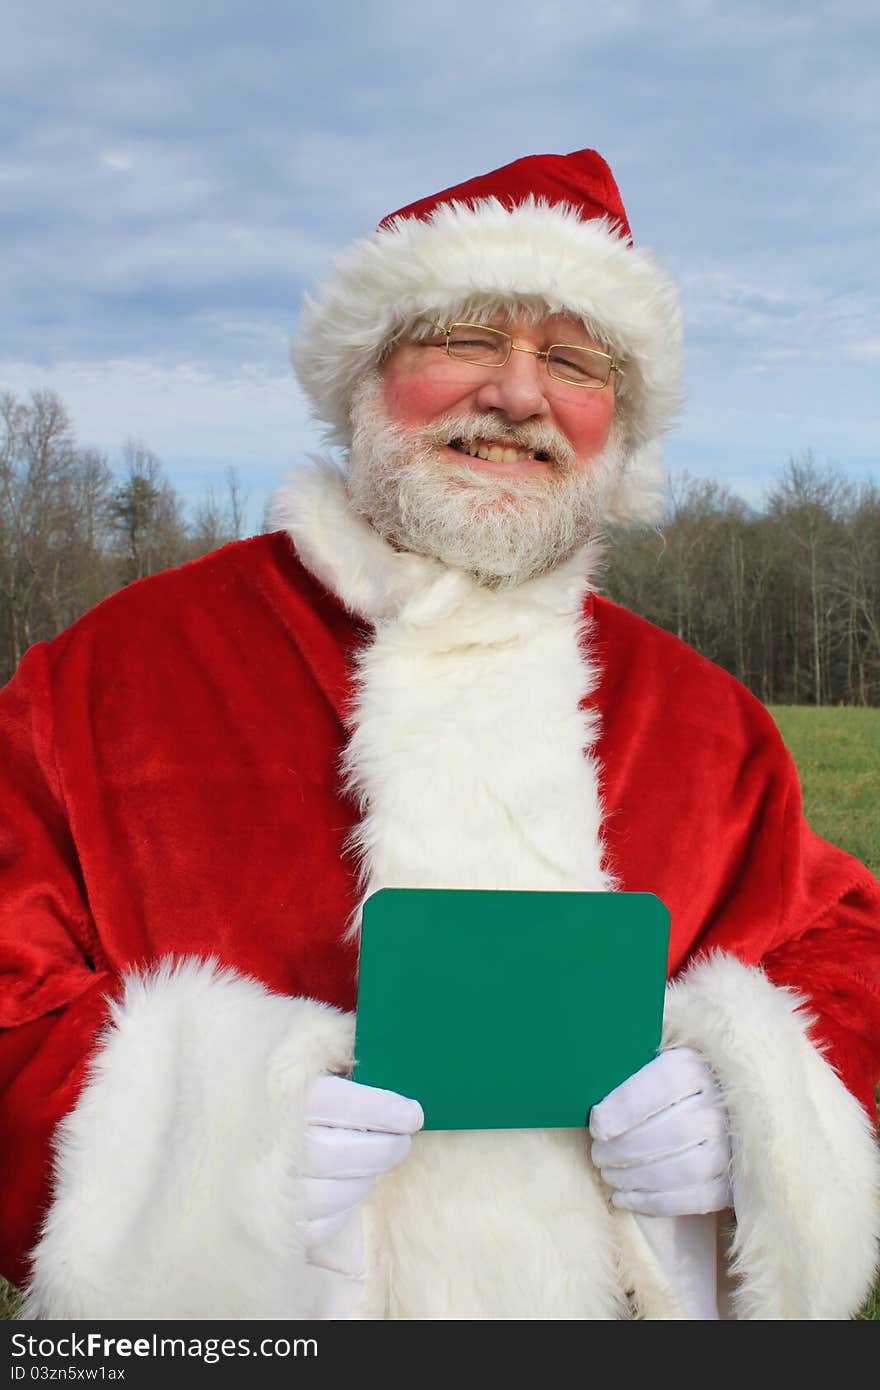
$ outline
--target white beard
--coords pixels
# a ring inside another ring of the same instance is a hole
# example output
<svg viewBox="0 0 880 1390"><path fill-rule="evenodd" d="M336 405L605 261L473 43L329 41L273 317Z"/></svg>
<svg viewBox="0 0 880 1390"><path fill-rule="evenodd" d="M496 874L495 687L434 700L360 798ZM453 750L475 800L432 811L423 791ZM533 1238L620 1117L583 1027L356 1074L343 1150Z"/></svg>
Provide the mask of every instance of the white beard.
<svg viewBox="0 0 880 1390"><path fill-rule="evenodd" d="M385 412L381 376L375 372L358 385L352 404L353 437L346 485L352 505L383 537L398 548L436 558L452 568L462 569L487 587L510 588L560 565L576 548L600 535L606 500L616 483L624 460L622 432L613 425L605 448L582 469L569 443L557 429L535 422L511 423L500 411L441 417L431 428L409 428L392 422ZM458 466L438 457L439 448L455 440L470 443L495 434L517 441L522 447L544 452L553 466L552 475L502 477L462 464Z"/></svg>

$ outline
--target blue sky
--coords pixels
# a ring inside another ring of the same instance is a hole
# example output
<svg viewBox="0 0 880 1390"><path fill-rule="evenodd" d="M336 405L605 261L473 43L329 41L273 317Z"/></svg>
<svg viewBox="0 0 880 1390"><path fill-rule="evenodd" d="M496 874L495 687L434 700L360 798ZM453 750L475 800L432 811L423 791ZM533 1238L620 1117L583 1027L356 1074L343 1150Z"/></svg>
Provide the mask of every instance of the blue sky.
<svg viewBox="0 0 880 1390"><path fill-rule="evenodd" d="M671 470L716 478L755 503L792 457L808 449L852 479L879 478L880 277L877 273L880 14L875 0L723 3L719 0L509 1L449 0L426 7L395 0L327 0L319 6L252 0L156 0L139 7L102 0L32 0L6 9L0 72L0 390L55 389L71 411L80 442L106 449L112 462L127 436L152 447L185 500L194 501L234 463L240 471L254 530L273 486L321 440L287 362L301 296L347 243L406 202L526 154L596 147L615 171L638 243L649 245L680 282L686 318L688 406L665 451Z"/></svg>

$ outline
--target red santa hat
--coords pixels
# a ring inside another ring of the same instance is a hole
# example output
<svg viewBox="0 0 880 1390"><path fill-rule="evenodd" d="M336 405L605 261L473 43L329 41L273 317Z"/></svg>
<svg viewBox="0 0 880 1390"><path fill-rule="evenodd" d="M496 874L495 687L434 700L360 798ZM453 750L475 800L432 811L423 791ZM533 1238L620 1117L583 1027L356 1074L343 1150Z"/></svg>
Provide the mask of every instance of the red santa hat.
<svg viewBox="0 0 880 1390"><path fill-rule="evenodd" d="M676 287L647 250L634 247L624 206L609 166L595 151L529 156L411 204L384 218L371 238L358 242L336 261L331 275L314 298L307 296L293 358L300 380L333 441L347 447L351 439L350 408L353 388L395 339L425 316L447 321L480 311L520 305L578 317L623 364L618 410L627 460L607 519L618 522L654 518L663 500L659 438L671 423L681 401L681 317Z"/></svg>

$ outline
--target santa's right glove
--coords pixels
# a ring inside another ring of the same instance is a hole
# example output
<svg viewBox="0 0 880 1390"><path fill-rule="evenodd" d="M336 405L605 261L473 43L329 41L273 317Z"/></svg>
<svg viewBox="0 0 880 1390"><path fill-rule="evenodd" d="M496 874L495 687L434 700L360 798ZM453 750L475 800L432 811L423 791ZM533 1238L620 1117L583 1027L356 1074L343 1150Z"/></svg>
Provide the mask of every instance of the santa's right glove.
<svg viewBox="0 0 880 1390"><path fill-rule="evenodd" d="M322 1273L321 1317L331 1319L349 1318L360 1296L365 1270L361 1207L377 1176L405 1158L411 1146L411 1135L422 1127L425 1118L419 1103L396 1093L356 1083L337 1076L321 1076L308 1087L305 1097L306 1131L301 1190L307 1260Z"/></svg>

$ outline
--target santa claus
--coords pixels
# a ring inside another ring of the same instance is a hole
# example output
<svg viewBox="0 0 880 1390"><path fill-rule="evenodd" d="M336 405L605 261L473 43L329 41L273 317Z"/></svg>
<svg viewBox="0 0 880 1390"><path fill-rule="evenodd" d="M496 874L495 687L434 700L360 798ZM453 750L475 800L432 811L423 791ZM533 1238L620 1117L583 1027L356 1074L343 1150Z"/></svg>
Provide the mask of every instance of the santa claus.
<svg viewBox="0 0 880 1390"><path fill-rule="evenodd" d="M321 461L292 477L277 499L278 529L126 588L27 656L0 700L3 1135L0 1219L6 1273L27 1287L26 1316L48 1318L595 1319L694 1315L668 1254L691 1220L710 1224L719 1254L718 1312L734 1318L849 1318L870 1289L878 1226L874 1099L880 1053L880 888L861 864L816 838L803 821L797 775L768 713L744 688L683 644L598 595L603 528L656 515L663 491L658 445L680 402L680 316L674 287L646 250L635 248L612 172L594 151L528 158L401 210L343 257L304 315L295 358L301 382L347 458L344 470ZM419 1101L351 1081L359 902L385 886L653 892L668 905L672 926L662 1051L592 1111L590 1129L422 1133Z"/></svg>

